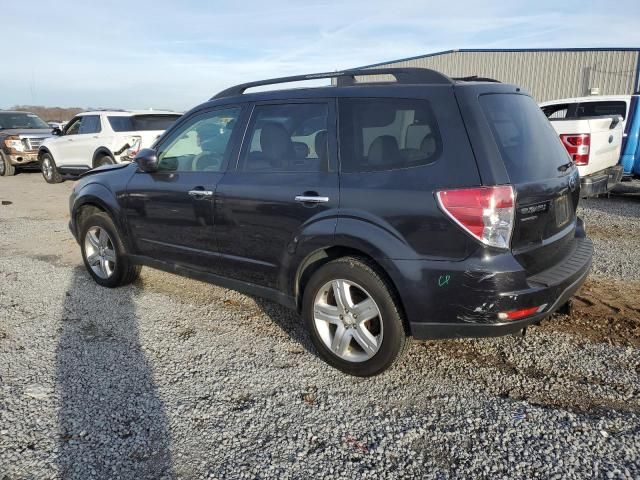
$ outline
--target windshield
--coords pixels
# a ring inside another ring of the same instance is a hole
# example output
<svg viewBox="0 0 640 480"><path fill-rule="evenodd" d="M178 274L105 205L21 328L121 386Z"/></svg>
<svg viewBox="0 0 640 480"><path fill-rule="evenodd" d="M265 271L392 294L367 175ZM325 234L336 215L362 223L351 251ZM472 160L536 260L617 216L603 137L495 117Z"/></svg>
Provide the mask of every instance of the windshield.
<svg viewBox="0 0 640 480"><path fill-rule="evenodd" d="M0 129L50 129L49 125L46 123L36 115L31 113L13 112L0 112Z"/></svg>
<svg viewBox="0 0 640 480"><path fill-rule="evenodd" d="M176 121L181 115L137 115L135 116L109 116L108 120L113 130L117 132L153 131L164 131Z"/></svg>

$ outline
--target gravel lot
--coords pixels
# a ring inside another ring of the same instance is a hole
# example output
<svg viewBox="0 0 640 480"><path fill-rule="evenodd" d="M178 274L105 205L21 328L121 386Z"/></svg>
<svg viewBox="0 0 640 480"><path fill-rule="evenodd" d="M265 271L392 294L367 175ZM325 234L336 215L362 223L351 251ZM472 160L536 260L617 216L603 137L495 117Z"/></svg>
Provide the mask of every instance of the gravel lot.
<svg viewBox="0 0 640 480"><path fill-rule="evenodd" d="M277 305L206 284L147 269L136 285L115 290L97 288L81 265L79 250L67 229L67 198L72 182L47 186L39 174L23 174L0 182L0 480L59 478L439 478L640 478L640 239L640 195L586 200L580 209L597 249L593 275L578 296L572 317L557 316L530 330L525 338L414 342L407 357L393 370L373 379L350 378L330 369L316 356L296 316Z"/></svg>

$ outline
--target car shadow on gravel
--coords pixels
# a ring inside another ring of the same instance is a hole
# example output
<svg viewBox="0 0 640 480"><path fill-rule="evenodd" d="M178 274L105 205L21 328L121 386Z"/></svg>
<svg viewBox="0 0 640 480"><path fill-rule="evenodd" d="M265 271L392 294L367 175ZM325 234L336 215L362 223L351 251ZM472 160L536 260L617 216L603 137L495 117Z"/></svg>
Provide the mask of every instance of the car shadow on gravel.
<svg viewBox="0 0 640 480"><path fill-rule="evenodd" d="M276 325L294 341L316 357L320 358L304 325L302 317L296 312L278 304L259 297L251 296L261 312L265 315Z"/></svg>
<svg viewBox="0 0 640 480"><path fill-rule="evenodd" d="M65 297L56 356L57 391L59 400L58 466L60 478L108 478L145 479L172 478L170 446L170 431L164 407L155 385L151 367L141 347L133 297L135 289L128 287L110 290L97 286L83 268L77 267L73 271Z"/></svg>

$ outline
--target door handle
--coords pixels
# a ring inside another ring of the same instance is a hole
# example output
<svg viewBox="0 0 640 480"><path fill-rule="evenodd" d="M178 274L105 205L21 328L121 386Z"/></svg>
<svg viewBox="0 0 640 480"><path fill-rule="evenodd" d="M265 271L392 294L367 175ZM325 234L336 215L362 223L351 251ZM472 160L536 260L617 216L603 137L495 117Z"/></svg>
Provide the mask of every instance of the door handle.
<svg viewBox="0 0 640 480"><path fill-rule="evenodd" d="M295 197L295 201L303 203L325 203L329 202L329 197L317 196L316 196L299 195Z"/></svg>
<svg viewBox="0 0 640 480"><path fill-rule="evenodd" d="M213 191L203 190L199 190L195 189L189 191L188 194L193 197L197 199L213 197Z"/></svg>

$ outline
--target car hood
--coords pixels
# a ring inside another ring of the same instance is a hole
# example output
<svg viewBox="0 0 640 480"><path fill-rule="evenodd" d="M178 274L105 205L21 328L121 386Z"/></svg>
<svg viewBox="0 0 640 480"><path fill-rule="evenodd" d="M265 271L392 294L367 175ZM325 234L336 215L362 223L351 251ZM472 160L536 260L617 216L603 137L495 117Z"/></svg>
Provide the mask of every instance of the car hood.
<svg viewBox="0 0 640 480"><path fill-rule="evenodd" d="M115 170L117 170L129 167L132 163L120 163L118 164L106 165L95 168L84 173L79 177L82 178L95 174Z"/></svg>
<svg viewBox="0 0 640 480"><path fill-rule="evenodd" d="M36 129L18 128L13 129L0 129L0 136L21 135L26 135L33 136L46 137L51 136L51 129Z"/></svg>

